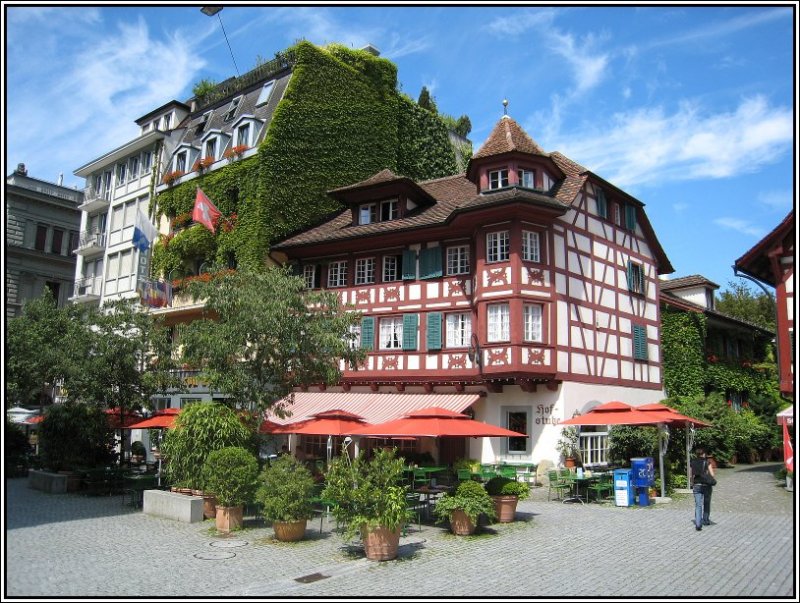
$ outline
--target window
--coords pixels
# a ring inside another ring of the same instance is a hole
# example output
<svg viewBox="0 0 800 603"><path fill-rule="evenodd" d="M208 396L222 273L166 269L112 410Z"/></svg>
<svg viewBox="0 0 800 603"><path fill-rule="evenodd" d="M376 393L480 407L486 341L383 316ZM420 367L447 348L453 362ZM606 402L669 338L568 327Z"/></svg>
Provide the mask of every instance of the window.
<svg viewBox="0 0 800 603"><path fill-rule="evenodd" d="M518 172L518 180L520 186L533 189L535 186L535 175L534 171L530 170L520 169Z"/></svg>
<svg viewBox="0 0 800 603"><path fill-rule="evenodd" d="M250 146L250 124L243 124L237 129L237 133L236 146Z"/></svg>
<svg viewBox="0 0 800 603"><path fill-rule="evenodd" d="M427 279L442 277L442 255L440 247L433 247L420 250L419 258L420 264L420 279Z"/></svg>
<svg viewBox="0 0 800 603"><path fill-rule="evenodd" d="M176 155L175 164L175 171L185 172L187 163L187 151L182 151Z"/></svg>
<svg viewBox="0 0 800 603"><path fill-rule="evenodd" d="M71 257L75 257L75 251L79 245L79 233L75 231L70 231L69 234L68 255Z"/></svg>
<svg viewBox="0 0 800 603"><path fill-rule="evenodd" d="M352 350L359 349L361 341L361 327L360 323L355 325L349 325L348 330L349 335L347 337L348 348Z"/></svg>
<svg viewBox="0 0 800 603"><path fill-rule="evenodd" d="M487 233L487 262L494 262L507 261L509 258L509 231L500 231L502 232Z"/></svg>
<svg viewBox="0 0 800 603"><path fill-rule="evenodd" d="M58 303L60 296L60 289L61 283L54 281L46 281L45 287L49 289L54 299Z"/></svg>
<svg viewBox="0 0 800 603"><path fill-rule="evenodd" d="M400 281L400 274L401 256L397 255L383 256L383 282Z"/></svg>
<svg viewBox="0 0 800 603"><path fill-rule="evenodd" d="M530 410L524 407L504 407L505 420L507 428L513 431L524 434L529 435L530 414ZM512 454L525 454L529 452L528 447L530 438L526 437L511 437L507 439L507 453Z"/></svg>
<svg viewBox="0 0 800 603"><path fill-rule="evenodd" d="M152 152L148 151L144 151L142 155L142 161L141 159L142 167L142 173L145 174L149 173L151 171L152 163Z"/></svg>
<svg viewBox="0 0 800 603"><path fill-rule="evenodd" d="M499 342L508 341L510 338L509 304L491 304L487 306L488 318L488 327L487 340L490 342Z"/></svg>
<svg viewBox="0 0 800 603"><path fill-rule="evenodd" d="M47 225L37 225L35 242L34 245L34 249L40 251L45 251L46 240L47 234Z"/></svg>
<svg viewBox="0 0 800 603"><path fill-rule="evenodd" d="M52 253L61 255L63 243L64 231L60 229L54 228L53 233L51 245L51 251Z"/></svg>
<svg viewBox="0 0 800 603"><path fill-rule="evenodd" d="M603 189L599 188L594 189L596 193L597 213L601 218L608 219L608 210L607 203Z"/></svg>
<svg viewBox="0 0 800 603"><path fill-rule="evenodd" d="M360 348L364 350L372 350L374 346L374 317L367 316L363 318L362 316L360 334Z"/></svg>
<svg viewBox="0 0 800 603"><path fill-rule="evenodd" d="M646 279L643 265L628 260L627 272L628 288L632 293L644 295L646 291Z"/></svg>
<svg viewBox="0 0 800 603"><path fill-rule="evenodd" d="M268 82L263 86L256 103L257 107L262 105L266 103L269 99L275 82L273 81Z"/></svg>
<svg viewBox="0 0 800 603"><path fill-rule="evenodd" d="M641 325L633 325L633 355L635 360L648 361L648 352L647 331L645 326Z"/></svg>
<svg viewBox="0 0 800 603"><path fill-rule="evenodd" d="M359 224L369 224L373 223L377 221L377 207L375 203L369 204L361 205L359 209Z"/></svg>
<svg viewBox="0 0 800 603"><path fill-rule="evenodd" d="M621 220L620 207L619 203L614 203L613 206L614 222L617 226L621 225Z"/></svg>
<svg viewBox="0 0 800 603"><path fill-rule="evenodd" d="M357 285L370 284L375 282L375 258L358 258L356 261L356 265L355 284Z"/></svg>
<svg viewBox="0 0 800 603"><path fill-rule="evenodd" d="M524 307L524 340L531 342L543 342L542 327L542 306L538 304L526 304Z"/></svg>
<svg viewBox="0 0 800 603"><path fill-rule="evenodd" d="M526 231L522 231L522 250L523 260L535 262L541 262L540 245L540 238L538 232Z"/></svg>
<svg viewBox="0 0 800 603"><path fill-rule="evenodd" d="M204 113L200 119L199 119L195 128L195 134L199 135L203 132L206 126L210 119L213 112L209 111Z"/></svg>
<svg viewBox="0 0 800 603"><path fill-rule="evenodd" d="M469 246L466 245L447 247L447 275L466 274L470 272L469 257Z"/></svg>
<svg viewBox="0 0 800 603"><path fill-rule="evenodd" d="M129 177L132 179L138 177L139 173L139 157L131 157L129 161Z"/></svg>
<svg viewBox="0 0 800 603"><path fill-rule="evenodd" d="M347 283L347 261L341 261L331 262L328 267L328 287L344 287Z"/></svg>
<svg viewBox="0 0 800 603"><path fill-rule="evenodd" d="M112 183L112 170L106 170L103 175L103 196L105 200L110 200L110 196Z"/></svg>
<svg viewBox="0 0 800 603"><path fill-rule="evenodd" d="M403 317L390 317L380 319L379 345L380 349L401 349L403 340Z"/></svg>
<svg viewBox="0 0 800 603"><path fill-rule="evenodd" d="M461 348L470 346L471 330L471 313L454 313L446 315L446 344L448 348Z"/></svg>
<svg viewBox="0 0 800 603"><path fill-rule="evenodd" d="M211 138L206 142L205 147L205 158L211 158L216 159L217 139L215 138Z"/></svg>
<svg viewBox="0 0 800 603"><path fill-rule="evenodd" d="M237 109L241 101L242 97L240 96L233 99L224 117L225 122L232 120L235 115Z"/></svg>
<svg viewBox="0 0 800 603"><path fill-rule="evenodd" d="M162 130L167 131L170 127L171 116L172 115L168 114L162 117Z"/></svg>
<svg viewBox="0 0 800 603"><path fill-rule="evenodd" d="M116 167L116 172L117 186L123 185L126 180L126 168L127 168L126 164L118 164Z"/></svg>
<svg viewBox="0 0 800 603"><path fill-rule="evenodd" d="M489 171L489 189L497 189L509 186L508 175L508 169Z"/></svg>
<svg viewBox="0 0 800 603"><path fill-rule="evenodd" d="M636 207L632 205L625 205L624 209L625 211L625 228L631 231L635 231L637 222L636 217Z"/></svg>
<svg viewBox="0 0 800 603"><path fill-rule="evenodd" d="M317 287L317 265L305 265L303 268L303 277L305 281L306 287L309 289L313 289Z"/></svg>
<svg viewBox="0 0 800 603"><path fill-rule="evenodd" d="M394 199L381 202L381 221L385 221L397 219L399 216L398 202L395 198Z"/></svg>

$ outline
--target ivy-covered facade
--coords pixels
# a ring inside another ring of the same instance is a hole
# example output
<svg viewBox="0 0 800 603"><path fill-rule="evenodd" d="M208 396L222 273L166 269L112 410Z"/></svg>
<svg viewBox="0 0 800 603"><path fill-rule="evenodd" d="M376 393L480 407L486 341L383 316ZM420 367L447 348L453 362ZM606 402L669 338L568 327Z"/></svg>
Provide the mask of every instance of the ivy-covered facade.
<svg viewBox="0 0 800 603"><path fill-rule="evenodd" d="M151 272L155 278L181 279L216 265L257 268L265 264L272 241L323 219L342 207L325 192L359 180L386 168L419 181L458 173L458 160L469 154L469 149L455 148L444 120L398 91L396 65L367 50L353 50L337 44L321 47L303 41L265 64L235 80L224 82L201 98L191 100L192 110L171 134L171 143L158 184L153 213L161 222L162 237L154 249ZM187 224L199 186L223 213L215 234L200 224Z"/></svg>
<svg viewBox="0 0 800 603"><path fill-rule="evenodd" d="M716 392L722 393L734 409L747 407L750 397L768 392L772 382L766 363L772 354L774 333L760 327L721 313L714 308L714 291L718 286L699 275L662 281L660 298L661 308L661 342L664 359L664 388L668 397L683 396L701 396Z"/></svg>

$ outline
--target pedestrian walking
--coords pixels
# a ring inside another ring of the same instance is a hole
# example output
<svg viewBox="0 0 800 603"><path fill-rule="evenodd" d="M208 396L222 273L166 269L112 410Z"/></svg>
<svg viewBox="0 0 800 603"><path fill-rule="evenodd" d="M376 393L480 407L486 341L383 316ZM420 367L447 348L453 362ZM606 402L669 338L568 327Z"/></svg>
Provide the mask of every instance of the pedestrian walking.
<svg viewBox="0 0 800 603"><path fill-rule="evenodd" d="M695 448L695 458L691 459L692 487L695 500L695 525L696 531L701 531L703 525L710 525L710 510L712 491L713 486L716 485L715 472L713 465L709 460L703 447L699 446Z"/></svg>

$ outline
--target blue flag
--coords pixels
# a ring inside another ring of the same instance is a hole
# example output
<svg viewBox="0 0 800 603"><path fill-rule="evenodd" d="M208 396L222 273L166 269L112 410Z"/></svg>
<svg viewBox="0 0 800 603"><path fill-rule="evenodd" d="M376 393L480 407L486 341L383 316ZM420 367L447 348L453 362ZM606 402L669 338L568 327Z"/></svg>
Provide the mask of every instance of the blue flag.
<svg viewBox="0 0 800 603"><path fill-rule="evenodd" d="M158 234L157 229L143 213L140 209L137 209L132 241L135 247L141 252L145 251L152 246Z"/></svg>

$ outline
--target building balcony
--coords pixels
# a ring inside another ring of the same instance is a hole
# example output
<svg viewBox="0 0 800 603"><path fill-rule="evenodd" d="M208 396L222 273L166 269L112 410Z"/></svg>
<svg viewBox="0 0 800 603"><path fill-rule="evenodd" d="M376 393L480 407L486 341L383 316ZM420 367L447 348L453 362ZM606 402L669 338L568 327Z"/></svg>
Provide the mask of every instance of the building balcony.
<svg viewBox="0 0 800 603"><path fill-rule="evenodd" d="M108 208L110 204L110 190L98 190L93 187L88 187L84 189L84 202L77 207L79 209L88 213L93 213Z"/></svg>
<svg viewBox="0 0 800 603"><path fill-rule="evenodd" d="M105 233L94 231L89 231L81 234L79 241L78 247L75 251L76 254L84 256L84 257L102 254L105 249L106 237Z"/></svg>
<svg viewBox="0 0 800 603"><path fill-rule="evenodd" d="M87 277L76 280L75 284L74 295L71 300L75 303L89 303L98 302L102 295L102 277L97 276L95 277Z"/></svg>

